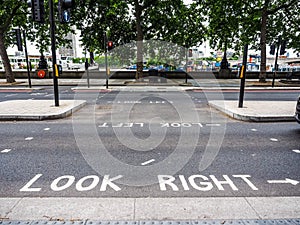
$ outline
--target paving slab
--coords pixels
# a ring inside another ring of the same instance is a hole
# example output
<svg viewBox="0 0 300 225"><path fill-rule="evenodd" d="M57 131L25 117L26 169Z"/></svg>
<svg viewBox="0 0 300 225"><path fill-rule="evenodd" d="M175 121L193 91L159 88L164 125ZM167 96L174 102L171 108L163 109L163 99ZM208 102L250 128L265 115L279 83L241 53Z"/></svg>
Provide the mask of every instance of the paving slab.
<svg viewBox="0 0 300 225"><path fill-rule="evenodd" d="M275 218L275 217L284 219L285 218L298 218L300 214L300 205L299 198L295 198L275 197L250 197L252 198L247 198L247 200L256 210L259 215L262 219L270 219Z"/></svg>
<svg viewBox="0 0 300 225"><path fill-rule="evenodd" d="M21 199L15 198L0 198L0 220L7 219L7 215Z"/></svg>
<svg viewBox="0 0 300 225"><path fill-rule="evenodd" d="M136 214L135 218L139 220L143 219L154 220L183 220L188 218L193 220L204 219L250 219L257 218L257 214L244 198L240 197L234 198L222 198L217 197L213 198L172 198L168 199L162 198L150 198L146 199L142 198L136 200Z"/></svg>
<svg viewBox="0 0 300 225"><path fill-rule="evenodd" d="M80 100L60 100L58 107L54 106L54 100L12 100L10 101L6 101L0 102L0 120L38 120L55 119L64 118L71 115L74 112L78 110L83 107L86 103L86 101Z"/></svg>
<svg viewBox="0 0 300 225"><path fill-rule="evenodd" d="M224 113L230 117L238 120L256 122L276 122L295 121L294 114L295 116L296 101L244 101L243 107L241 108L238 107L238 101L221 101L209 101L210 106L219 110Z"/></svg>
<svg viewBox="0 0 300 225"><path fill-rule="evenodd" d="M134 199L118 198L61 198L23 198L10 212L7 217L12 220L62 220L79 220L92 219L97 220L101 219L112 220L134 220Z"/></svg>

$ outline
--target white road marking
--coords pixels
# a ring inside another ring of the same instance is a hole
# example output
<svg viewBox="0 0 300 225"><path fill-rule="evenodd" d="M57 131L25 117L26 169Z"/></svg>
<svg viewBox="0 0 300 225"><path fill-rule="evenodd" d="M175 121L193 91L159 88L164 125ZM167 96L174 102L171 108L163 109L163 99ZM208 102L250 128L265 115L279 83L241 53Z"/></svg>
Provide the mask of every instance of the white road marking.
<svg viewBox="0 0 300 225"><path fill-rule="evenodd" d="M258 130L256 129L251 129L251 131L256 132Z"/></svg>
<svg viewBox="0 0 300 225"><path fill-rule="evenodd" d="M7 94L9 95L5 95L5 97L9 97L16 96L19 94Z"/></svg>
<svg viewBox="0 0 300 225"><path fill-rule="evenodd" d="M296 149L295 150L291 150L296 153L300 153L300 150Z"/></svg>
<svg viewBox="0 0 300 225"><path fill-rule="evenodd" d="M44 131L49 131L51 129L49 128L44 128Z"/></svg>
<svg viewBox="0 0 300 225"><path fill-rule="evenodd" d="M155 161L155 159L150 159L152 160L149 160L140 164L143 166L144 166L151 163Z"/></svg>
<svg viewBox="0 0 300 225"><path fill-rule="evenodd" d="M13 149L5 149L0 152L2 153L7 153L11 151Z"/></svg>
<svg viewBox="0 0 300 225"><path fill-rule="evenodd" d="M220 124L206 124L206 126L208 126L215 127L213 126L218 127L222 125Z"/></svg>
<svg viewBox="0 0 300 225"><path fill-rule="evenodd" d="M277 142L278 142L278 139L274 138L270 138L270 141Z"/></svg>
<svg viewBox="0 0 300 225"><path fill-rule="evenodd" d="M28 141L33 140L33 137L28 137L24 139Z"/></svg>
<svg viewBox="0 0 300 225"><path fill-rule="evenodd" d="M296 185L300 182L299 181L290 179L288 178L284 179L286 180L267 180L268 183L273 184L289 184Z"/></svg>

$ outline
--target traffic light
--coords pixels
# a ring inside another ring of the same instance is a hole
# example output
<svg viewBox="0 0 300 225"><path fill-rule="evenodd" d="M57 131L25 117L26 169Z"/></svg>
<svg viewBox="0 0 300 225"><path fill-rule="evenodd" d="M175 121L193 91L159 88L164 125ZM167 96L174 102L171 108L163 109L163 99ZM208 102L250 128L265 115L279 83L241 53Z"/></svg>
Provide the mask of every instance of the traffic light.
<svg viewBox="0 0 300 225"><path fill-rule="evenodd" d="M282 40L280 51L280 55L284 55L286 51L285 51L287 43L288 42L284 40L283 42Z"/></svg>
<svg viewBox="0 0 300 225"><path fill-rule="evenodd" d="M30 0L26 2L31 9L32 13L32 20L36 22L43 23L45 22L45 13L44 0Z"/></svg>
<svg viewBox="0 0 300 225"><path fill-rule="evenodd" d="M113 48L113 42L112 41L108 41L107 44L108 51L112 50Z"/></svg>
<svg viewBox="0 0 300 225"><path fill-rule="evenodd" d="M59 19L60 23L69 23L71 20L71 10L75 5L75 0L59 0L58 7L59 15Z"/></svg>
<svg viewBox="0 0 300 225"><path fill-rule="evenodd" d="M16 38L16 42L18 49L18 51L23 51L22 40L21 33L20 29L15 29Z"/></svg>
<svg viewBox="0 0 300 225"><path fill-rule="evenodd" d="M193 57L193 54L192 49L189 49L188 57Z"/></svg>
<svg viewBox="0 0 300 225"><path fill-rule="evenodd" d="M274 55L275 53L275 49L276 47L273 43L270 47L270 55Z"/></svg>

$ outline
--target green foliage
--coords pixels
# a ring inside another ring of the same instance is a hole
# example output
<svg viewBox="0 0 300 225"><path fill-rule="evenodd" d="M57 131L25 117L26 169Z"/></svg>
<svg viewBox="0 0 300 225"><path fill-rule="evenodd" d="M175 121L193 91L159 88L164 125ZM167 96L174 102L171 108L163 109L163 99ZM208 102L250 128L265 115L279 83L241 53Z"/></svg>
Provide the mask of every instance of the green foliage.
<svg viewBox="0 0 300 225"><path fill-rule="evenodd" d="M128 6L125 1L119 0L87 0L85 1L78 1L76 5L76 9L74 14L77 28L81 31L81 39L85 48L90 51L97 52L99 53L104 52L104 48L106 44L104 40L104 32L106 32L109 40L113 41L115 47L129 42L133 39L132 30L133 29L132 24L133 22L129 14L129 10Z"/></svg>
<svg viewBox="0 0 300 225"><path fill-rule="evenodd" d="M263 31L261 29L265 29L267 36L266 43L270 44L275 42L280 34L285 39L289 41L289 46L298 49L300 48L299 41L299 13L300 1L296 0L284 0L272 1L268 0L264 1L263 0L245 1L240 0L234 1L218 0L197 1L198 6L208 9L205 14L208 19L207 29L208 27L207 38L209 39L212 46L218 49L224 49L226 44L229 47L239 49L245 44L252 44L256 49L260 49L260 36ZM262 24L263 15L263 9L266 8L267 23L267 27L264 28Z"/></svg>

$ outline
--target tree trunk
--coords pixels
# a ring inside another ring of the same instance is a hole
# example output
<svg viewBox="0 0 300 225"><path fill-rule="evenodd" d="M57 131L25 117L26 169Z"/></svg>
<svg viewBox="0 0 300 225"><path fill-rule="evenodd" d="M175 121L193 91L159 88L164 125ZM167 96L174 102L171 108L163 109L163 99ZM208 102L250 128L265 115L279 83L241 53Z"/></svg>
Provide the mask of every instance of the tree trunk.
<svg viewBox="0 0 300 225"><path fill-rule="evenodd" d="M261 62L260 67L259 82L265 82L266 80L266 45L267 27L267 19L268 15L267 10L267 5L265 5L262 10L262 15L261 32L260 42L261 52Z"/></svg>
<svg viewBox="0 0 300 225"><path fill-rule="evenodd" d="M0 53L3 63L5 71L6 77L6 79L8 83L12 83L15 82L14 75L12 71L11 67L7 53L6 48L4 42L4 35L1 31L0 34Z"/></svg>
<svg viewBox="0 0 300 225"><path fill-rule="evenodd" d="M135 4L136 22L137 40L137 64L136 79L139 79L143 77L143 36L144 38L143 34L142 25L141 27L142 20L141 16L142 14L142 6L140 5L138 0L135 0Z"/></svg>

